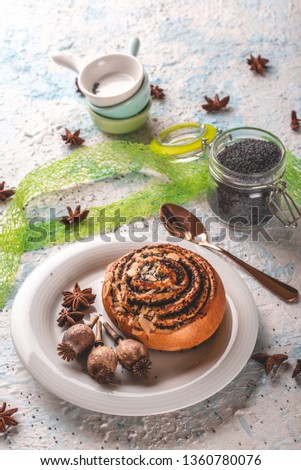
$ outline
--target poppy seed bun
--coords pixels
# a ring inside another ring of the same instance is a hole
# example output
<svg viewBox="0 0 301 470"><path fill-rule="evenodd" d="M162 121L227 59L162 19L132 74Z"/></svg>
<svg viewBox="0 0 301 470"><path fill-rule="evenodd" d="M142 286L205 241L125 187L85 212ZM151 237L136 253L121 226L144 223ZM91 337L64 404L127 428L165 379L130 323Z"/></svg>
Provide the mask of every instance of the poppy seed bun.
<svg viewBox="0 0 301 470"><path fill-rule="evenodd" d="M196 253L176 245L166 244L156 244L143 247L126 254L108 266L105 275L102 292L102 297L105 310L112 321L126 337L137 339L150 349L173 351L193 348L209 338L218 328L224 316L226 305L225 291L220 277L211 265L202 257Z"/></svg>

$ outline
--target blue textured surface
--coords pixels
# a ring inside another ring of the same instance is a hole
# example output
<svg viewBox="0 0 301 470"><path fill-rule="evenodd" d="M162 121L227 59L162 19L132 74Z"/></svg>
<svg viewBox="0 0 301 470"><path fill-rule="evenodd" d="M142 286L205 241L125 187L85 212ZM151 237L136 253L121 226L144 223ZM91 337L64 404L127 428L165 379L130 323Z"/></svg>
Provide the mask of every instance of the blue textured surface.
<svg viewBox="0 0 301 470"><path fill-rule="evenodd" d="M8 186L16 186L25 174L37 165L64 157L70 150L61 142L60 134L64 127L79 128L88 145L110 138L94 127L85 108L83 99L75 90L73 73L58 66L51 61L51 55L59 49L77 55L87 61L100 54L125 50L130 34L138 36L141 42L139 57L148 71L151 82L164 88L166 95L164 102L154 102L147 125L126 139L148 143L160 131L169 125L184 121L199 120L225 129L241 125L256 126L274 132L296 155L301 155L301 133L290 130L290 112L294 108L301 117L301 76L300 72L301 32L301 6L299 0L281 1L172 0L143 2L139 0L125 1L119 0L91 2L84 0L51 1L11 0L2 6L0 20L1 41L0 56L1 151L0 180L6 180ZM0 362L0 400L20 408L17 418L20 424L1 437L0 449L147 449L301 449L301 424L300 381L290 378L296 358L301 358L301 333L300 304L287 305L269 294L252 279L239 271L251 290L260 313L260 330L256 351L288 352L289 364L281 368L275 377L266 377L261 366L250 361L236 379L223 390L207 401L183 410L161 416L130 418L91 413L61 401L43 389L23 368L14 350L9 333L9 315L15 292L31 270L58 248L24 254L18 278L10 299L0 318L1 349ZM237 255L269 273L300 287L300 226L294 231L283 228L274 222L269 229L273 242L259 241L235 243L228 237L222 244ZM96 193L90 188L74 189L35 204L33 211L43 212L51 203L61 212L67 203L88 203L96 198L103 203L113 194L119 197L143 185L143 178L134 176L127 184L116 181L109 182ZM204 95L213 96L217 93L221 96L230 95L229 108L218 114L207 114L201 107ZM251 73L246 62L250 53L266 57L271 61L264 77ZM206 216L211 214L204 201L196 201L189 206L196 207L199 215Z"/></svg>

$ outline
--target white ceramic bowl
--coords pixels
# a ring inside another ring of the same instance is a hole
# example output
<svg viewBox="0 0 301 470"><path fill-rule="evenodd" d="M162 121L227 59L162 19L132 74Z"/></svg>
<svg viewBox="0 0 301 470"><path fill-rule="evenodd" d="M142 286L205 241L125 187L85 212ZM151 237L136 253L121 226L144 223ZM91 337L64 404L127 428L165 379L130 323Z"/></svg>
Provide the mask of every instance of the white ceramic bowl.
<svg viewBox="0 0 301 470"><path fill-rule="evenodd" d="M52 55L52 58L56 63L72 70L79 74L78 81L79 86L82 92L93 105L101 107L113 106L126 100L135 94L141 86L144 79L144 70L140 61L135 57L138 51L140 42L137 37L130 40L129 53L121 53L104 55L97 58L83 66L78 58L61 53Z"/></svg>
<svg viewBox="0 0 301 470"><path fill-rule="evenodd" d="M150 87L149 82L148 75L146 71L144 71L144 79L142 84L138 91L132 96L127 100L113 106L105 107L100 107L96 106L92 103L87 100L88 105L95 113L100 115L106 117L114 119L123 119L128 118L134 116L139 113L145 108L148 103L150 99Z"/></svg>
<svg viewBox="0 0 301 470"><path fill-rule="evenodd" d="M152 100L150 98L147 106L139 113L129 118L121 119L113 119L100 115L96 113L88 106L87 107L91 117L97 127L104 132L111 134L124 134L132 132L140 128L146 121L152 104Z"/></svg>
<svg viewBox="0 0 301 470"><path fill-rule="evenodd" d="M78 82L80 88L90 102L95 105L100 107L113 106L126 100L135 94L141 86L144 76L144 70L140 61L133 55L121 54L112 54L100 57L86 65L79 75ZM95 93L92 91L96 89Z"/></svg>

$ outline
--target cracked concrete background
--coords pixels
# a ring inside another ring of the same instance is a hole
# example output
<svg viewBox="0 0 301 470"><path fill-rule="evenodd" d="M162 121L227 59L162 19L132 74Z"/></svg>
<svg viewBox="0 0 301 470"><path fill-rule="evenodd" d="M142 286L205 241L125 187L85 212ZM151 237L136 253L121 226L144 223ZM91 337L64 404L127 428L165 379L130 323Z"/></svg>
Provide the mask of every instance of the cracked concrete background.
<svg viewBox="0 0 301 470"><path fill-rule="evenodd" d="M17 186L27 173L40 164L63 158L71 151L62 141L60 135L64 128L79 128L88 145L113 138L100 132L91 122L82 97L76 93L73 72L59 67L51 61L51 55L58 50L78 55L86 62L98 55L125 50L130 36L138 36L141 42L139 57L149 74L151 82L165 89L166 97L162 102L154 101L148 121L138 132L123 137L128 140L146 143L167 126L184 121L206 122L225 129L243 125L259 127L275 134L297 155L301 157L301 133L290 130L290 112L294 108L301 117L301 5L299 0L280 1L212 0L121 1L56 0L40 2L32 0L11 0L1 3L0 28L1 45L0 52L0 127L1 131L0 166L0 181L5 180L8 186ZM210 399L182 410L157 416L123 417L90 412L62 401L47 391L33 379L19 361L10 338L10 312L15 294L23 281L33 269L60 248L52 248L23 255L18 277L8 301L0 316L1 353L0 358L0 400L20 409L17 417L20 424L1 436L0 449L290 449L301 449L301 424L300 381L290 378L296 358L301 358L301 331L300 304L288 305L275 298L250 277L238 270L250 289L259 311L260 329L255 351L286 352L290 358L288 364L281 367L275 377L266 376L260 365L249 361L236 379ZM300 286L300 225L296 230L286 229L274 222L269 226L274 242L248 240L235 244L228 236L223 246L252 264L296 286ZM77 188L34 202L41 212L52 203L63 212L66 198L70 204L80 201L84 205L96 197L93 188L84 188L79 196ZM106 181L105 186L98 183L97 202L108 200L108 195L121 196L143 185L144 175L136 176L130 181ZM217 93L222 97L230 94L230 105L220 114L207 114L201 107L205 95L212 97ZM269 67L263 77L251 72L246 62L250 53L269 58ZM210 216L210 210L204 200L192 201L187 207L196 208L199 216ZM2 214L7 206L1 205Z"/></svg>

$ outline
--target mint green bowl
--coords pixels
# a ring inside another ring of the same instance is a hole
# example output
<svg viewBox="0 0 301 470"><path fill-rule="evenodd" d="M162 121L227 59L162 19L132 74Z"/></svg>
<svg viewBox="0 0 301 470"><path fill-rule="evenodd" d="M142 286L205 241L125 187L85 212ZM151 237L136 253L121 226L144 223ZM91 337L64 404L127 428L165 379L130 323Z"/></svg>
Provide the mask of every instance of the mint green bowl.
<svg viewBox="0 0 301 470"><path fill-rule="evenodd" d="M94 123L98 128L104 132L111 134L124 134L132 132L140 128L146 121L152 104L152 100L150 98L147 106L139 113L129 118L121 119L113 119L100 115L96 113L88 106L87 107L89 113Z"/></svg>

